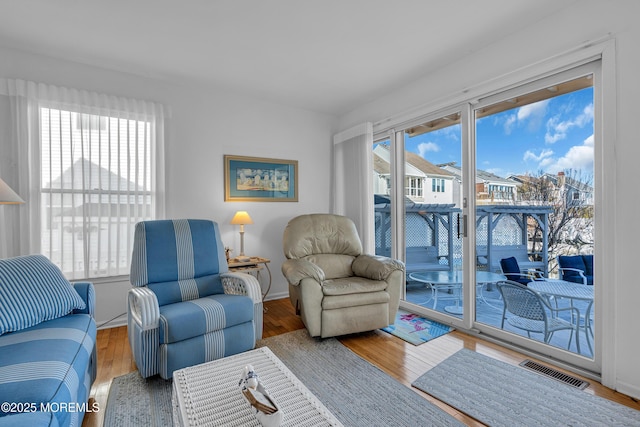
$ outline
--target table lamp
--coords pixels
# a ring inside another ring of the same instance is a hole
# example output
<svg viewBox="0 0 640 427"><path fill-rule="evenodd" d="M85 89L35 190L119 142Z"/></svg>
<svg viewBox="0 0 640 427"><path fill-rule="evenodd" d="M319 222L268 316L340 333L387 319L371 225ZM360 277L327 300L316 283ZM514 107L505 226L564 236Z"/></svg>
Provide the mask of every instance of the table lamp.
<svg viewBox="0 0 640 427"><path fill-rule="evenodd" d="M0 177L0 204L20 204L25 203Z"/></svg>
<svg viewBox="0 0 640 427"><path fill-rule="evenodd" d="M249 261L249 257L246 257L244 253L244 224L253 224L252 219L246 211L237 211L231 221L231 225L240 225L240 241L241 243L239 256L235 258L241 262Z"/></svg>

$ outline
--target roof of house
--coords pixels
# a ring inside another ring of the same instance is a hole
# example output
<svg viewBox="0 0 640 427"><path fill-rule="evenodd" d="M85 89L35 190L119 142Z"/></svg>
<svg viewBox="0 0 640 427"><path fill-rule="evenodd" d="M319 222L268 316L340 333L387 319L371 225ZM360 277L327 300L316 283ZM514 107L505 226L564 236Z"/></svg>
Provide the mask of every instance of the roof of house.
<svg viewBox="0 0 640 427"><path fill-rule="evenodd" d="M476 181L480 181L494 183L499 183L504 185L515 186L517 185L517 182L509 178L504 178L487 171L476 169ZM461 167L456 165L455 163L439 164L438 166L450 172L455 176L460 177L462 173L461 171Z"/></svg>
<svg viewBox="0 0 640 427"><path fill-rule="evenodd" d="M76 189L80 188L119 191L130 191L132 192L145 191L142 187L137 185L133 182L106 169L85 158L74 161L73 165L64 170L61 175L50 183L49 188L54 189Z"/></svg>
<svg viewBox="0 0 640 427"><path fill-rule="evenodd" d="M449 177L454 176L450 172L433 164L422 157L416 153L405 151L405 158L406 162L412 165L428 175L437 175Z"/></svg>
<svg viewBox="0 0 640 427"><path fill-rule="evenodd" d="M389 162L388 162L375 153L373 155L373 165L374 171L380 174L385 175L390 174L390 166Z"/></svg>
<svg viewBox="0 0 640 427"><path fill-rule="evenodd" d="M452 177L453 175L449 172L431 163L416 153L405 151L405 160L407 164L428 176L433 176ZM385 144L379 144L374 150L374 156L373 161L374 165L374 169L377 173L384 174L390 174L390 168L389 161L382 156L389 157L389 147Z"/></svg>

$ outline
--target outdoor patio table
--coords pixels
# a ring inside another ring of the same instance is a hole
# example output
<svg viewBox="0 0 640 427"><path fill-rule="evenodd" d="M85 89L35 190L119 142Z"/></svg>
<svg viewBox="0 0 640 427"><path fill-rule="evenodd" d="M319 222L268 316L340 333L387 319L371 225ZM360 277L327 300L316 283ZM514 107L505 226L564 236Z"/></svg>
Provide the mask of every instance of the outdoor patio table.
<svg viewBox="0 0 640 427"><path fill-rule="evenodd" d="M433 309L436 309L439 290L452 290L457 304L453 306L447 306L443 309L452 314L462 315L463 309L460 305L460 295L463 279L463 271L459 270L453 271L432 271L411 273L409 276L412 280L429 284L431 288L434 301ZM480 287L488 283L496 283L502 280L506 280L505 276L501 274L484 271L476 271L476 284Z"/></svg>
<svg viewBox="0 0 640 427"><path fill-rule="evenodd" d="M593 352L589 336L593 332L590 321L590 315L594 299L594 291L592 286L556 279L546 279L529 283L528 287L533 290L545 295L563 298L567 298L571 300L571 305L573 308L573 300L587 301L587 304L584 315L584 327L587 343L591 352ZM580 327L580 319L578 319L578 327ZM575 307L579 310L581 308Z"/></svg>

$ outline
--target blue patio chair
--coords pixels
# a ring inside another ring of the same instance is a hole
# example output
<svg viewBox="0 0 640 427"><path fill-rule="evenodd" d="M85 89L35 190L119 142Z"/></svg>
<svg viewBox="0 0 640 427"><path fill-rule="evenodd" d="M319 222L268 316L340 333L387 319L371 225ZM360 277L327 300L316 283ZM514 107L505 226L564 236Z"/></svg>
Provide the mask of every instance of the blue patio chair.
<svg viewBox="0 0 640 427"><path fill-rule="evenodd" d="M531 339L531 332L543 334L543 341L548 344L555 332L561 330L572 330L567 346L568 350L575 332L577 353L581 353L578 332L578 324L562 319L557 315L561 312L571 312L571 319L579 319L579 311L576 307L554 308L549 304L546 298L537 292L519 283L507 280L498 282L497 286L504 302L504 306L500 328L504 329L505 320L513 327L527 331L527 335ZM507 317L507 312L512 315Z"/></svg>
<svg viewBox="0 0 640 427"><path fill-rule="evenodd" d="M519 266L517 259L514 257L508 257L500 260L501 269L506 278L511 281L517 282L525 286L530 282L536 280L542 280L543 278L541 272L534 270L529 270L525 272L522 272Z"/></svg>
<svg viewBox="0 0 640 427"><path fill-rule="evenodd" d="M128 295L128 334L133 354L139 371L143 378L158 374L165 379L171 378L175 370L254 349L256 340L261 339L263 310L261 290L256 278L247 274L229 273L226 258L217 223L211 220L148 220L136 224L130 279L133 286Z"/></svg>
<svg viewBox="0 0 640 427"><path fill-rule="evenodd" d="M558 256L558 263L561 276L560 276L562 280L568 281L576 283L581 283L585 285L593 285L593 255L577 255L573 256Z"/></svg>

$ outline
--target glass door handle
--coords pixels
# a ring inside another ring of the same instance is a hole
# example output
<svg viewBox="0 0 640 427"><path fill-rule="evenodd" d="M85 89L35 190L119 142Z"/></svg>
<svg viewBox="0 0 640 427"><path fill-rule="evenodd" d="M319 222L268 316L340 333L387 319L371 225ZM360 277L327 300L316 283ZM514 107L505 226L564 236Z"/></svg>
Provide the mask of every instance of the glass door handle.
<svg viewBox="0 0 640 427"><path fill-rule="evenodd" d="M458 238L463 237L467 237L467 215L462 215L462 219L460 214L457 214L457 222L456 226L457 236Z"/></svg>

